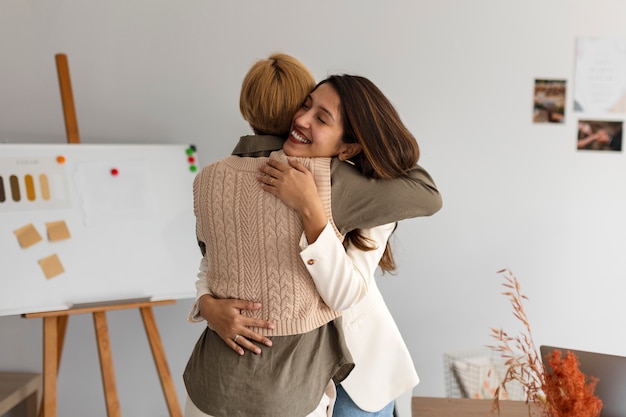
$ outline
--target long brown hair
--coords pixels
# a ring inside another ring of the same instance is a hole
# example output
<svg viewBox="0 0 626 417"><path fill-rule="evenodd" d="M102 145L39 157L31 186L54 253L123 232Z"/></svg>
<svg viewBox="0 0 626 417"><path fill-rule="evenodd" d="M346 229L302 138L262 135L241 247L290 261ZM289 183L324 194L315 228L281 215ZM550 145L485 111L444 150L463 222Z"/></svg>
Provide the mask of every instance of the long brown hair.
<svg viewBox="0 0 626 417"><path fill-rule="evenodd" d="M393 105L376 85L366 78L361 76L343 74L330 76L317 84L316 88L323 84L328 84L339 94L341 115L343 122L343 142L359 143L363 151L351 159L364 176L373 178L388 179L406 176L408 171L417 163L420 153L417 141L401 120ZM361 250L372 250L371 241L365 237L360 229L355 229L347 234L344 242L349 242ZM383 271L393 271L397 267L388 241L379 265Z"/></svg>

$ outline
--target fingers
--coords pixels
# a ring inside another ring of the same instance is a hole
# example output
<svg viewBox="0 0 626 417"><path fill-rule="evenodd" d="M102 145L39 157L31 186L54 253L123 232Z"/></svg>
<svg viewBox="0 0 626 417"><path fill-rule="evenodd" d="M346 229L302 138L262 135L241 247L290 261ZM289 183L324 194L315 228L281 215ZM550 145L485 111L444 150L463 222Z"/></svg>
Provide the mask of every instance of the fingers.
<svg viewBox="0 0 626 417"><path fill-rule="evenodd" d="M250 327L254 327L268 329L274 329L274 326L275 327L273 323L269 321L257 318L242 316L241 319L241 325L250 328Z"/></svg>
<svg viewBox="0 0 626 417"><path fill-rule="evenodd" d="M261 354L261 348L253 342L256 342L264 345L269 347L273 346L271 340L255 332L250 331L246 336L240 335L236 335L232 340L233 344L235 344L237 348L232 348L238 352L238 353L243 354L243 349L249 350L251 352L257 354Z"/></svg>
<svg viewBox="0 0 626 417"><path fill-rule="evenodd" d="M243 348L236 343L235 343L233 339L228 339L230 340L226 340L226 344L237 353L237 354L241 356L244 355L244 351Z"/></svg>
<svg viewBox="0 0 626 417"><path fill-rule="evenodd" d="M242 316L239 321L236 332L241 336L237 339L237 343L241 345L242 338L245 340L252 340L267 346L272 346L271 340L255 331L251 329L253 328L274 329L275 326L271 322L261 319Z"/></svg>
<svg viewBox="0 0 626 417"><path fill-rule="evenodd" d="M277 160L273 159L268 159L266 166L270 166L269 167L274 169L279 172L281 172L289 168L287 164Z"/></svg>
<svg viewBox="0 0 626 417"><path fill-rule="evenodd" d="M277 182L276 178L263 174L259 174L256 178L259 183L264 190L270 192L274 194L277 192L276 185L277 187Z"/></svg>
<svg viewBox="0 0 626 417"><path fill-rule="evenodd" d="M243 355L246 349L257 354L261 353L260 346L255 343L267 346L272 346L271 341L253 330L261 328L266 329L274 329L272 322L252 317L241 313L245 311L253 311L261 308L261 304L257 302L233 299L217 299L207 295L201 298L201 303L202 317L206 320L208 324L230 348L238 354Z"/></svg>
<svg viewBox="0 0 626 417"><path fill-rule="evenodd" d="M240 355L244 355L245 349L255 354L261 354L261 348L253 342L269 347L272 347L272 341L268 338L246 327L240 326L236 326L237 329L232 337L220 336L230 348Z"/></svg>
<svg viewBox="0 0 626 417"><path fill-rule="evenodd" d="M260 167L259 170L262 174L258 175L257 179L261 184L267 190L269 190L273 187L277 187L286 179L290 177L294 172L307 173L308 169L300 162L294 158L289 158L287 164L273 159L269 159L266 164Z"/></svg>
<svg viewBox="0 0 626 417"><path fill-rule="evenodd" d="M260 171L267 175L271 177L276 177L280 175L284 171L289 170L289 165L279 161L272 159L268 159L267 163L260 168Z"/></svg>
<svg viewBox="0 0 626 417"><path fill-rule="evenodd" d="M261 308L261 304L257 302L243 300L239 300L233 299L232 301L231 299L232 305L235 309L236 308L240 310L257 310Z"/></svg>
<svg viewBox="0 0 626 417"><path fill-rule="evenodd" d="M261 181L269 185L273 185L271 181L276 179L281 175L281 171L275 169L268 166L269 165L264 165L259 169L262 174L257 177L264 180L265 181Z"/></svg>
<svg viewBox="0 0 626 417"><path fill-rule="evenodd" d="M289 158L288 161L290 166L299 171L303 172L307 170L307 168L300 162L297 159L293 158Z"/></svg>
<svg viewBox="0 0 626 417"><path fill-rule="evenodd" d="M252 328L274 329L275 326L269 321L243 315L239 315L232 331L236 333L232 338L232 343L227 343L242 356L244 348L256 354L261 354L261 349L254 342L270 347L272 346L271 340L264 336L252 330ZM233 307L243 310L257 310L261 308L261 304L257 302L238 300L233 300Z"/></svg>
<svg viewBox="0 0 626 417"><path fill-rule="evenodd" d="M266 190L270 188L275 186L277 179L277 177L281 174L280 170L275 168L270 165L271 160L269 160L268 163L260 167L259 170L262 174L257 175L257 179Z"/></svg>
<svg viewBox="0 0 626 417"><path fill-rule="evenodd" d="M303 171L307 170L305 166L295 158L289 156L288 163L284 163L276 160L270 159L268 160L266 165L261 170L268 175L273 176L283 173L287 171L291 168L293 168L299 171Z"/></svg>

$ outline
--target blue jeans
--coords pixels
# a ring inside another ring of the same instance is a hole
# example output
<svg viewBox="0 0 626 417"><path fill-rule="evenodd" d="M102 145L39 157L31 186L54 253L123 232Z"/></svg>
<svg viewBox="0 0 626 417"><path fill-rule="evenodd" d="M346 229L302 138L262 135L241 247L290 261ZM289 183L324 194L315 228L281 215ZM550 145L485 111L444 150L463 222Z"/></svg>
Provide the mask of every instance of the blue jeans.
<svg viewBox="0 0 626 417"><path fill-rule="evenodd" d="M337 392L337 396L333 411L333 417L393 417L394 403L393 401L379 411L375 412L368 412L361 409L355 404L340 384L336 386Z"/></svg>

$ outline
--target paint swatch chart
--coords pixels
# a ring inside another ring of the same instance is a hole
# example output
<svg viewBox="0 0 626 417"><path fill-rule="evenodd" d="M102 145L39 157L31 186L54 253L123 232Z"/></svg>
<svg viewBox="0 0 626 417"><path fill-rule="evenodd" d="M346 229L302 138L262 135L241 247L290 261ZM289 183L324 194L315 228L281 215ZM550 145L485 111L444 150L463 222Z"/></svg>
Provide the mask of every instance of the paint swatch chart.
<svg viewBox="0 0 626 417"><path fill-rule="evenodd" d="M64 155L35 158L31 157L0 158L0 212L7 212L20 210L49 210L66 208L70 206Z"/></svg>

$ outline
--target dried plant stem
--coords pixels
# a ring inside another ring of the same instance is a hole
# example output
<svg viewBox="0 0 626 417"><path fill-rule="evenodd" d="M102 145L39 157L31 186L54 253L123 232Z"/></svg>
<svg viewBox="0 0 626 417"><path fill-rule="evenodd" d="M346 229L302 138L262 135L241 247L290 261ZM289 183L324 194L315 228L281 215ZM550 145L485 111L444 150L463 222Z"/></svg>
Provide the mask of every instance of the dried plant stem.
<svg viewBox="0 0 626 417"><path fill-rule="evenodd" d="M499 411L499 399L500 389L506 390L506 385L511 382L517 382L523 387L526 397L526 401L529 405L532 403L537 405L543 416L549 417L550 415L542 389L545 383L544 374L544 369L539 352L534 343L530 324L522 301L529 299L521 291L520 283L510 270L505 269L498 272L504 277L505 282L501 285L507 289L503 293L509 300L513 308L513 314L523 325L523 330L515 336L511 336L501 329L491 328L491 336L498 341L497 345L488 347L498 352L505 361L506 371L504 378L496 391L492 411Z"/></svg>

